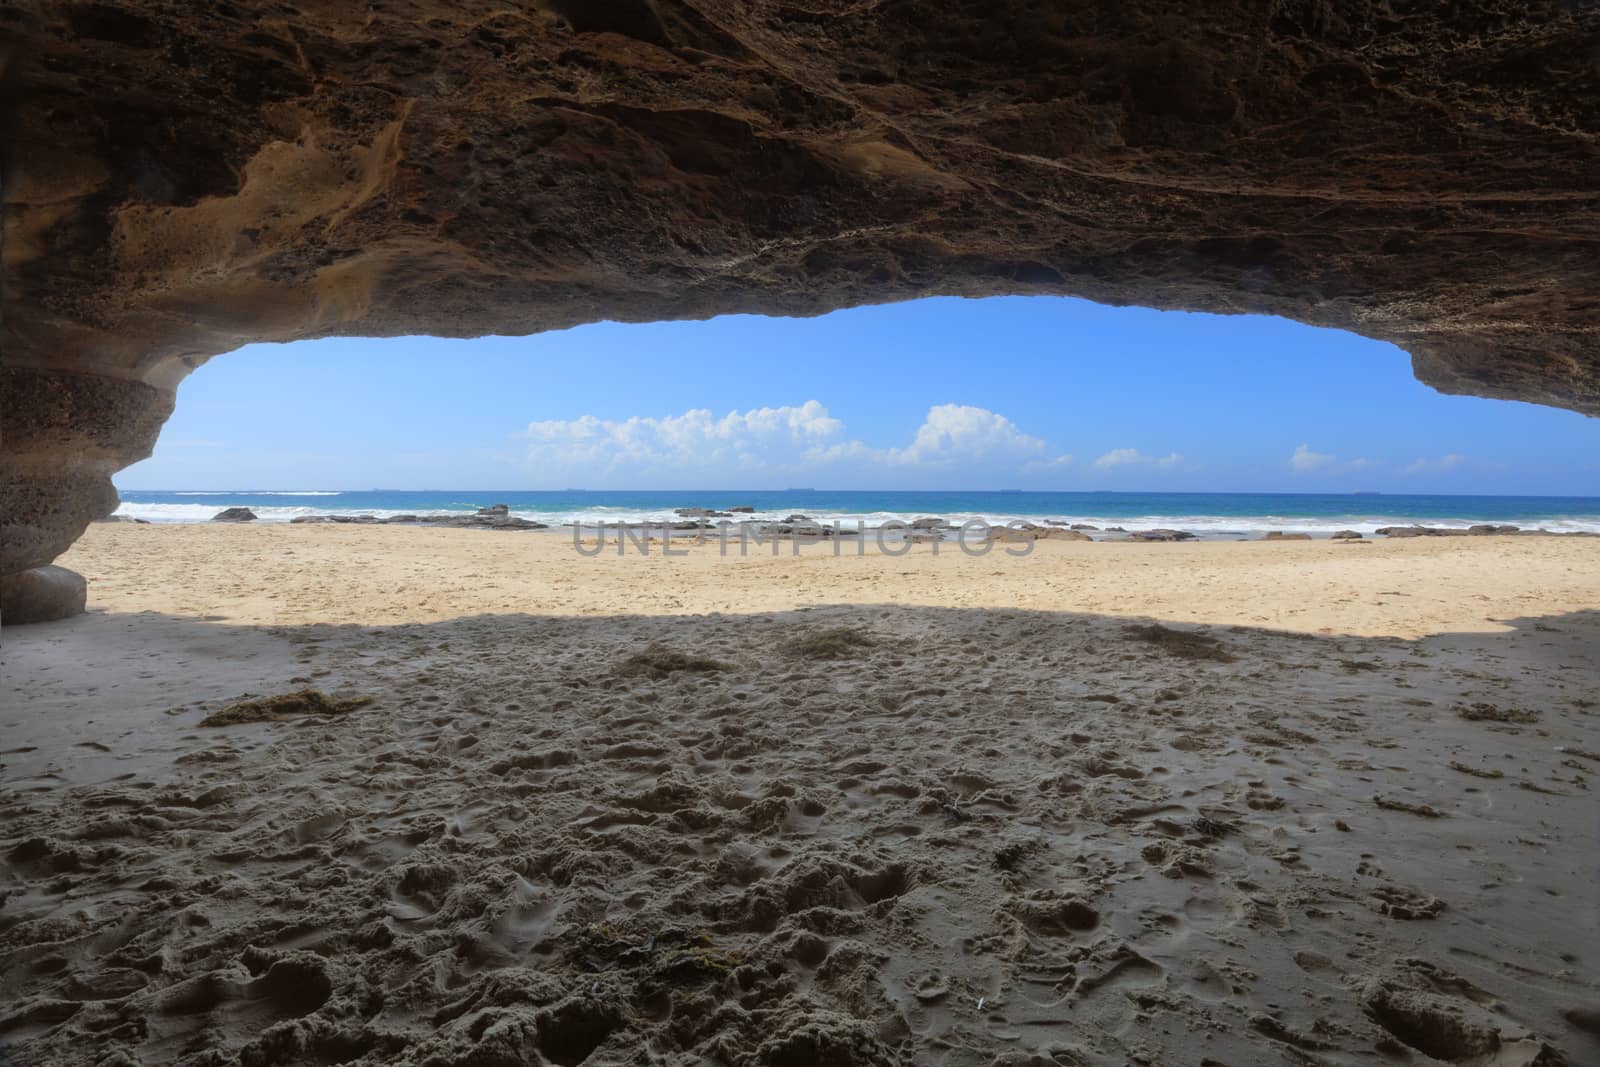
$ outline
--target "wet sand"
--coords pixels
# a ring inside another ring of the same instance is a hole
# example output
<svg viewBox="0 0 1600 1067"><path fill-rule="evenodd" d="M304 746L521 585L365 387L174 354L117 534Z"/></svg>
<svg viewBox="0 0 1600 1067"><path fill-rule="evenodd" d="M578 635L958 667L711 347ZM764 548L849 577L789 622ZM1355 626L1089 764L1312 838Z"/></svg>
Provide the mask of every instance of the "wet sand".
<svg viewBox="0 0 1600 1067"><path fill-rule="evenodd" d="M406 528L96 526L62 562L91 578L89 617L5 631L0 686L2 1043L16 1063L793 1064L1600 1063L1595 773L1600 767L1600 540L1535 538L1145 545L1041 543L1031 555L833 556L830 545L739 560L707 545L682 558L578 558L567 535ZM198 724L233 701L309 689L371 703L216 728Z"/></svg>

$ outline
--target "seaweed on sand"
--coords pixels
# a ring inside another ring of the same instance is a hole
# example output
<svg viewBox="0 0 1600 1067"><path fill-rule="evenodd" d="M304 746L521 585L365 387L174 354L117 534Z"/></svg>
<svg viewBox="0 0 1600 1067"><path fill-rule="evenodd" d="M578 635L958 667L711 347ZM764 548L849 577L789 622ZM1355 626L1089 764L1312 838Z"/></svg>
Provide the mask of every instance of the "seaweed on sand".
<svg viewBox="0 0 1600 1067"><path fill-rule="evenodd" d="M1479 702L1468 706L1458 706L1456 710L1461 718L1468 721L1482 721L1521 724L1529 724L1537 722L1540 717L1538 712L1519 709L1504 709L1492 704Z"/></svg>
<svg viewBox="0 0 1600 1067"><path fill-rule="evenodd" d="M312 688L278 695L240 700L206 716L198 725L205 727L215 727L253 723L277 721L296 715L316 715L343 714L372 703L374 697L334 698Z"/></svg>
<svg viewBox="0 0 1600 1067"><path fill-rule="evenodd" d="M1132 626L1125 628L1124 633L1126 637L1153 645L1169 655L1188 660L1207 660L1224 663L1234 662L1237 658L1217 639L1203 634L1170 629L1157 623L1142 626Z"/></svg>
<svg viewBox="0 0 1600 1067"><path fill-rule="evenodd" d="M644 677L659 681L676 672L705 673L719 672L730 669L730 665L710 658L688 654L654 644L645 650L626 657L616 668L616 673L623 677Z"/></svg>
<svg viewBox="0 0 1600 1067"><path fill-rule="evenodd" d="M785 646L785 651L792 656L811 659L838 659L852 655L861 649L872 646L876 643L865 631L854 627L838 627L815 631L790 642Z"/></svg>

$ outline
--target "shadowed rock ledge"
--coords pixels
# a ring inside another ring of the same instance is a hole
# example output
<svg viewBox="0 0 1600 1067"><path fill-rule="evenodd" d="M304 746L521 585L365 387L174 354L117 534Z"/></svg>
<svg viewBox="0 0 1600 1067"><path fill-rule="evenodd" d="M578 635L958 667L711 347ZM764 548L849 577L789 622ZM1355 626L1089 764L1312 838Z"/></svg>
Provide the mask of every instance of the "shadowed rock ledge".
<svg viewBox="0 0 1600 1067"><path fill-rule="evenodd" d="M1191 4L653 0L428 3L167 5L49 2L1 8L6 116L3 468L0 472L0 574L48 563L115 500L108 475L149 453L181 378L211 356L250 341L360 335L526 333L606 318L637 321L739 312L794 314L936 294L1056 293L1165 308L1271 313L1393 341L1410 352L1419 378L1441 389L1600 411L1599 256L1600 14L1594 4L1288 0Z"/></svg>

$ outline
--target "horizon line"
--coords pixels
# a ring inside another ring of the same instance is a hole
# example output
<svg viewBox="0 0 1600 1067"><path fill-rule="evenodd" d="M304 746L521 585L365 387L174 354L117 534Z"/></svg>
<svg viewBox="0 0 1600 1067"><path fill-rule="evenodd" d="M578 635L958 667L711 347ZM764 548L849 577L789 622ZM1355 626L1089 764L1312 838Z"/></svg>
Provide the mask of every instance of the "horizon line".
<svg viewBox="0 0 1600 1067"><path fill-rule="evenodd" d="M1600 500L1600 494L1566 493L1508 493L1476 491L1372 490L1229 490L1057 489L979 488L931 489L901 488L638 488L603 488L571 487L559 489L429 487L411 488L390 486L361 488L189 488L185 489L117 488L118 493L223 494L271 493L289 495L402 492L407 493L539 493L550 494L573 493L715 493L724 494L747 493L775 494L798 493L909 493L932 494L1060 495L1228 496L1253 495L1296 496L1430 496Z"/></svg>

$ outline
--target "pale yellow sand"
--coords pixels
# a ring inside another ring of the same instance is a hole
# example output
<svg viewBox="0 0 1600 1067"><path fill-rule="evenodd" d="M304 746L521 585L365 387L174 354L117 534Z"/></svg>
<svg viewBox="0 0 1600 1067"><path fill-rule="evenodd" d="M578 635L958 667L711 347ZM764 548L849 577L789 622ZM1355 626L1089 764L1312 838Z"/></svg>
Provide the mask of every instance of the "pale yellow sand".
<svg viewBox="0 0 1600 1067"><path fill-rule="evenodd" d="M212 615L235 624L349 623L387 625L512 612L552 615L757 613L846 603L1081 612L1315 633L1410 637L1443 632L1502 632L1513 618L1600 607L1600 539L1528 537L1414 539L1353 544L1318 542L1148 544L1039 542L1030 556L1009 545L974 559L953 546L915 546L905 559L858 551L850 542L804 546L750 547L745 557L731 540L725 555L715 543L696 549L689 535L670 543L687 557L616 553L614 546L591 559L578 555L568 533L471 531L393 526L151 526L98 524L59 562L92 578L91 604L109 611Z"/></svg>
<svg viewBox="0 0 1600 1067"><path fill-rule="evenodd" d="M401 528L101 526L61 561L91 577L91 616L5 632L0 664L1 1041L16 1062L474 1063L955 1064L1598 1063L1595 773L1600 763L1600 540L1532 538L1176 545L1042 544L1032 556L835 556L826 544L793 557L579 558L565 535ZM310 687L375 701L345 713L207 730L198 721L235 698ZM651 649L713 660L719 669L634 673L627 657ZM844 627L837 659L812 658L796 640ZM1142 628L1157 619L1206 642Z"/></svg>

